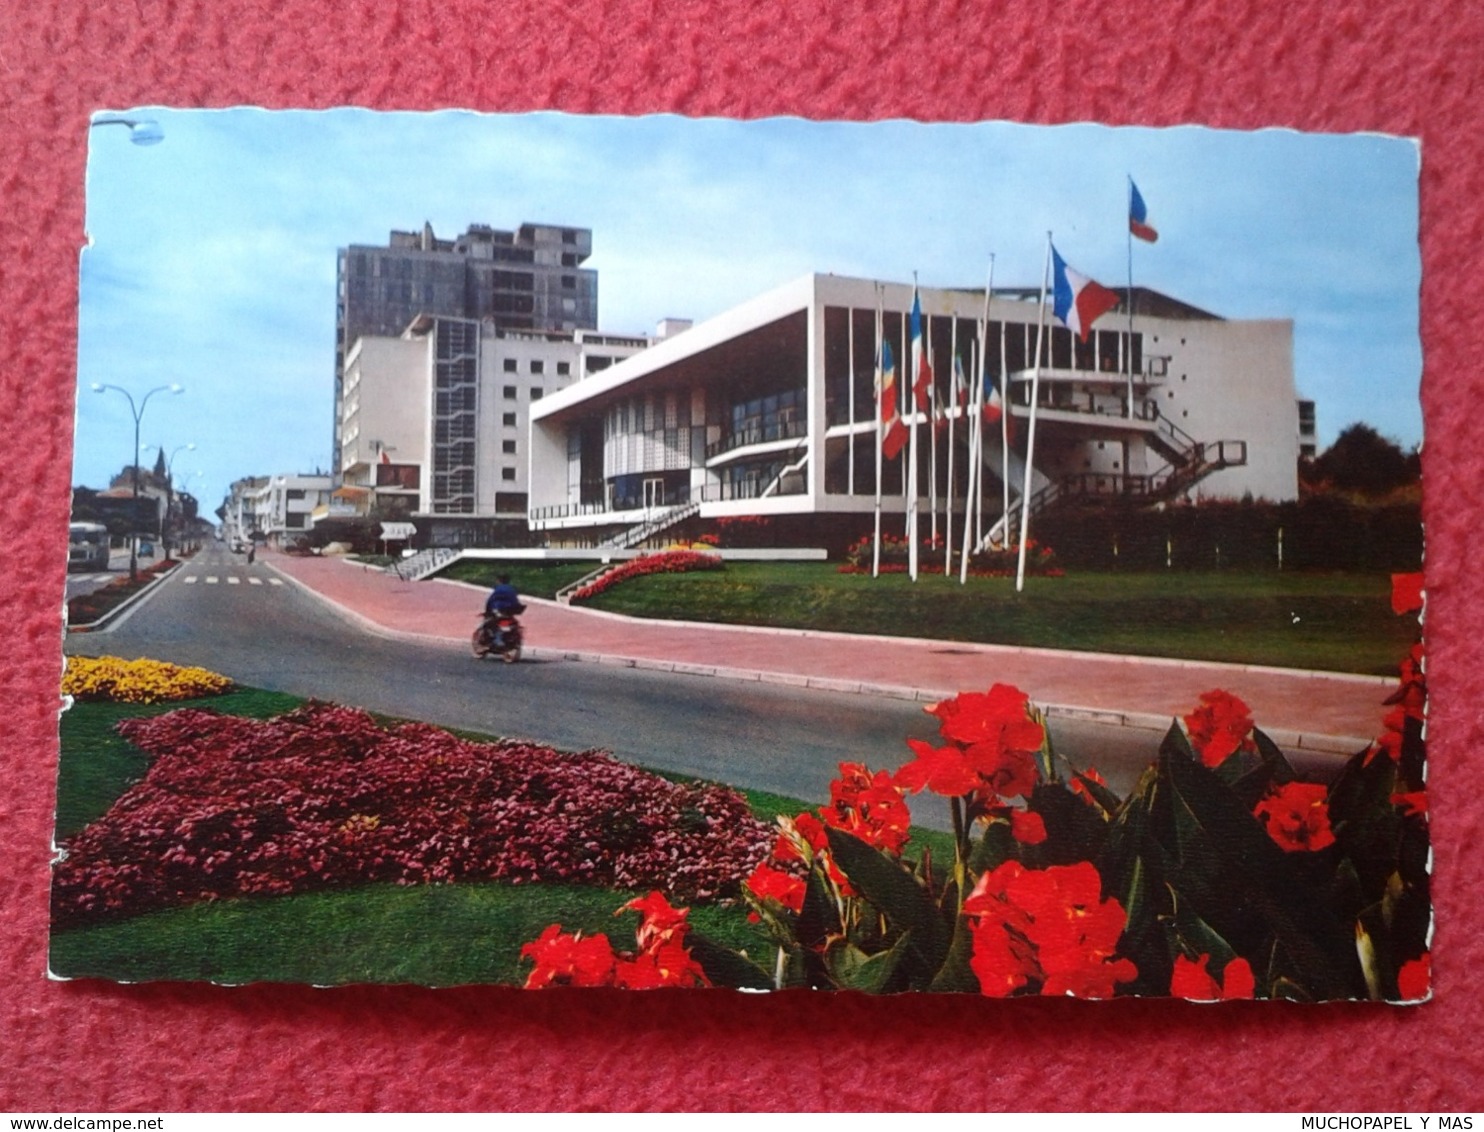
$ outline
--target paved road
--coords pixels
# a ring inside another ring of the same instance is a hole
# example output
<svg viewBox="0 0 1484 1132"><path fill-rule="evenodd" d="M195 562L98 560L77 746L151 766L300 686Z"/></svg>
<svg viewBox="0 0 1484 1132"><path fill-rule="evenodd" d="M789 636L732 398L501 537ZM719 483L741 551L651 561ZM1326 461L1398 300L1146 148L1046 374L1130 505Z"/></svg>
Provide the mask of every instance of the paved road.
<svg viewBox="0 0 1484 1132"><path fill-rule="evenodd" d="M169 578L145 602L107 632L72 635L66 651L85 654L144 655L210 667L249 685L359 705L386 713L504 736L531 738L571 751L599 746L636 763L817 801L827 798L829 780L840 760L862 761L873 767L894 767L909 758L905 737L932 738L935 722L910 702L585 663L528 659L515 666L473 659L463 646L404 643L366 634L259 562L253 566L214 543ZM1152 756L1158 737L1154 733L1066 720L1052 730L1058 751L1082 763L1088 751L1116 785L1128 786ZM940 827L947 817L940 799L925 799L916 809L919 820Z"/></svg>

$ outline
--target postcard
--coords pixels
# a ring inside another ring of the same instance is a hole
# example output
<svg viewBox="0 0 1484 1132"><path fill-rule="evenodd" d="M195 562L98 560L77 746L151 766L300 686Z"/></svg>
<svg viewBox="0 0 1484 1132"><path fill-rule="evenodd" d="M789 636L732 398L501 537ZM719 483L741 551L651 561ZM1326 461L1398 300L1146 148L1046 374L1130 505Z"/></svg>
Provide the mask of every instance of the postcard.
<svg viewBox="0 0 1484 1132"><path fill-rule="evenodd" d="M1419 1002L1431 996L1420 494L1418 146L1394 136L1068 126L145 108L94 115L90 128L64 686L49 956L54 978L664 988Z"/></svg>

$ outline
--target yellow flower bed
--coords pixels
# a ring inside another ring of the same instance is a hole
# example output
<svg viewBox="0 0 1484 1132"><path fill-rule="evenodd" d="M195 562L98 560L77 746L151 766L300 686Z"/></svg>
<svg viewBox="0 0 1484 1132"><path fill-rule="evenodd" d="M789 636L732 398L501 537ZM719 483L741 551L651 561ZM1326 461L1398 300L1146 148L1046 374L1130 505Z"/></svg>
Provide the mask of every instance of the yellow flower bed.
<svg viewBox="0 0 1484 1132"><path fill-rule="evenodd" d="M202 668L182 666L146 658L131 661L111 656L96 658L74 656L68 658L61 691L80 700L150 703L187 699L221 694L233 688L233 680Z"/></svg>

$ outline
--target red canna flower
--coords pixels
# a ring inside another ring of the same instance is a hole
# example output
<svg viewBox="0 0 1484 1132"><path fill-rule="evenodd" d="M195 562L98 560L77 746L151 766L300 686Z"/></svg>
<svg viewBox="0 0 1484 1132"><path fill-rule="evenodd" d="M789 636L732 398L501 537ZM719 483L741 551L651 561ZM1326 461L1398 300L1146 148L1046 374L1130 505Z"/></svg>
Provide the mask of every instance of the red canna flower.
<svg viewBox="0 0 1484 1132"><path fill-rule="evenodd" d="M996 800L1029 794L1040 776L1034 756L1044 743L1044 728L1029 715L1029 702L1025 694L1008 685L996 684L986 693L963 693L926 709L940 720L940 733L950 745L936 749L918 739L907 741L917 759L899 769L895 781L901 788L915 793L925 788L947 797L975 794L984 806L994 805Z"/></svg>
<svg viewBox="0 0 1484 1132"><path fill-rule="evenodd" d="M759 864L745 882L747 888L760 900L773 899L795 913L801 912L806 892L806 883L803 879L773 867L765 861ZM748 918L755 922L758 918L756 913L750 913Z"/></svg>
<svg viewBox="0 0 1484 1132"><path fill-rule="evenodd" d="M641 949L647 950L672 938L683 938L689 927L687 921L688 909L675 909L660 891L651 891L646 897L634 899L621 907L615 915L631 910L640 912L641 921L636 931L636 940Z"/></svg>
<svg viewBox="0 0 1484 1132"><path fill-rule="evenodd" d="M521 957L533 959L535 966L524 985L528 989L537 989L554 985L589 987L611 985L616 958L605 934L586 936L563 933L558 923L547 927L538 939L521 947Z"/></svg>
<svg viewBox="0 0 1484 1132"><path fill-rule="evenodd" d="M1072 793L1080 797L1088 804L1100 809L1100 805L1094 798L1081 778L1073 778L1070 784L1070 789ZM1088 767L1080 776L1102 786L1107 786L1106 780L1094 767Z"/></svg>
<svg viewBox="0 0 1484 1132"><path fill-rule="evenodd" d="M928 743L910 738L907 743L916 755L916 761L904 765L896 772L895 782L905 790L916 794L925 788L939 795L954 797L969 793L981 785L980 775L959 747L932 748Z"/></svg>
<svg viewBox="0 0 1484 1132"><path fill-rule="evenodd" d="M1127 918L1118 901L1101 899L1101 879L1091 862L1031 871L1013 859L981 877L963 907L971 923L973 946L971 963L985 995L1001 997L1038 980L1041 994L1098 998L1111 997L1117 984L1138 976L1133 962L1114 955Z"/></svg>
<svg viewBox="0 0 1484 1132"><path fill-rule="evenodd" d="M1254 723L1247 705L1239 698L1221 690L1214 690L1201 694L1201 706L1184 718L1190 742L1205 766L1214 769L1239 750L1255 751L1255 743L1251 737Z"/></svg>
<svg viewBox="0 0 1484 1132"><path fill-rule="evenodd" d="M1029 717L1029 700L1026 694L1009 685L996 684L986 693L963 693L926 709L940 720L940 732L945 738L970 748L987 744L994 749L1009 749L1033 752L1039 750L1044 738L1043 727Z"/></svg>
<svg viewBox="0 0 1484 1132"><path fill-rule="evenodd" d="M1410 817L1418 817L1425 816L1428 812L1428 801L1425 789L1402 793L1396 793L1391 796L1391 803L1402 810L1403 816Z"/></svg>
<svg viewBox="0 0 1484 1132"><path fill-rule="evenodd" d="M1040 815L1032 811L1013 809L1010 813L1009 820L1012 837L1018 842L1029 845L1036 845L1044 843L1048 836L1044 821Z"/></svg>
<svg viewBox="0 0 1484 1132"><path fill-rule="evenodd" d="M1422 609L1424 603L1423 574L1419 572L1394 574L1391 576L1392 584L1391 604L1394 613L1398 615Z"/></svg>
<svg viewBox="0 0 1484 1132"><path fill-rule="evenodd" d="M899 853L908 840L911 818L903 790L888 772L880 771L873 774L860 764L841 763L841 775L831 783L831 805L820 812L826 824L850 833L873 846L892 853Z"/></svg>
<svg viewBox="0 0 1484 1132"><path fill-rule="evenodd" d="M1290 782L1274 789L1254 808L1254 816L1263 823L1272 839L1285 851L1294 852L1322 850L1336 842L1328 817L1327 788L1321 784Z"/></svg>
<svg viewBox="0 0 1484 1132"><path fill-rule="evenodd" d="M1203 952L1196 961L1191 961L1183 955L1176 956L1171 981L1170 994L1175 997L1204 1002L1238 999L1252 999L1255 995L1255 980L1248 961L1240 957L1233 958L1225 965L1220 985L1207 969L1211 956Z"/></svg>
<svg viewBox="0 0 1484 1132"><path fill-rule="evenodd" d="M643 950L633 958L620 958L615 964L613 985L626 989L656 989L670 987L705 987L711 985L700 966L685 947L681 939L677 938Z"/></svg>
<svg viewBox="0 0 1484 1132"><path fill-rule="evenodd" d="M1430 964L1430 953L1425 951L1417 958L1404 963L1398 972L1397 981L1399 995L1402 1000L1413 1001L1424 1000L1430 996L1431 977Z"/></svg>

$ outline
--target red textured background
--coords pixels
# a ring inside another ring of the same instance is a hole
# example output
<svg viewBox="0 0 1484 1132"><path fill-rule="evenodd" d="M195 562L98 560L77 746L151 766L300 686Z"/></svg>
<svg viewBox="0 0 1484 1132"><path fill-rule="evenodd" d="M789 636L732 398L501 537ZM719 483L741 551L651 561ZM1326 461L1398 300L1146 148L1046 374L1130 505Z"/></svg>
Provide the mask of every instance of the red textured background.
<svg viewBox="0 0 1484 1132"><path fill-rule="evenodd" d="M0 1110L725 1108L1434 1109L1484 1107L1484 1046L1477 1025L1484 971L1477 847L1484 808L1477 775L1484 665L1471 642L1484 630L1479 574L1470 568L1484 514L1484 319L1474 275L1484 241L1482 7L1434 0L1335 3L1247 0L873 3L869 0L761 5L750 12L723 0L574 0L528 5L472 0L325 3L269 0L10 0L1 4L0 276L3 584L0 619L9 642L0 766ZM1080 1003L957 999L570 992L50 984L44 979L48 840L54 792L60 618L71 449L76 293L88 112L152 102L180 106L562 109L567 111L1062 121L1381 131L1422 137L1423 322L1436 899L1435 1002L1422 1008L1240 1006L1215 1009L1165 1002Z"/></svg>

